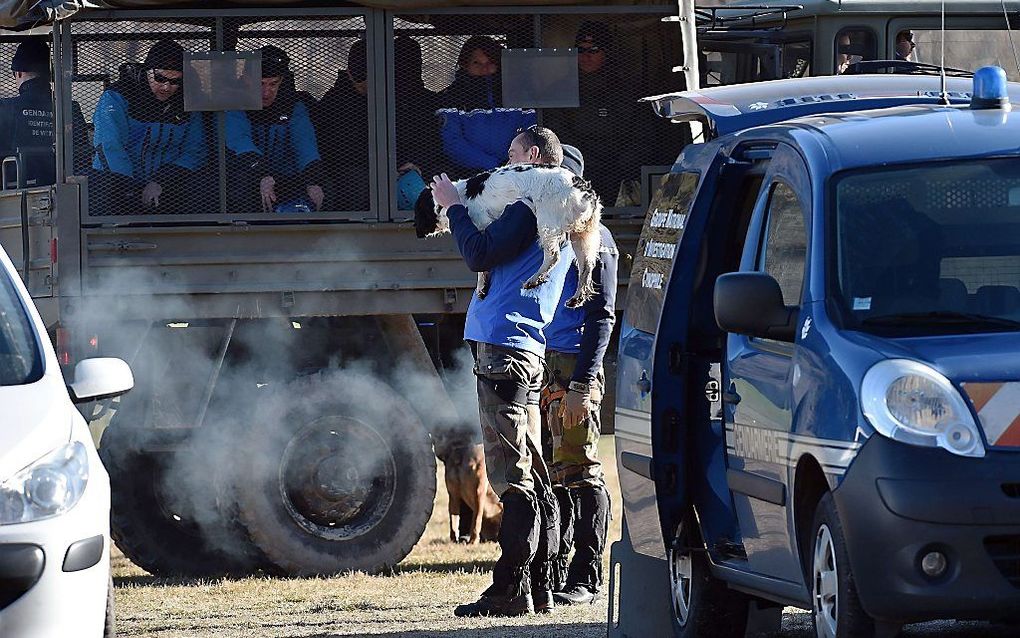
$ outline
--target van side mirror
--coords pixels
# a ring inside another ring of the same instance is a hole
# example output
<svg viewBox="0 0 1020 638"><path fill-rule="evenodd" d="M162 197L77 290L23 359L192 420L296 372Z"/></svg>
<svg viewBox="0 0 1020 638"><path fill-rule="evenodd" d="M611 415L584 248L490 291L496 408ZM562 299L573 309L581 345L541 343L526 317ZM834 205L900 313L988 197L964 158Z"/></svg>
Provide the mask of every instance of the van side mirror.
<svg viewBox="0 0 1020 638"><path fill-rule="evenodd" d="M785 306L779 283L768 274L755 272L736 272L722 275L717 279L714 294L714 308L717 324L723 331L794 343L800 307Z"/></svg>
<svg viewBox="0 0 1020 638"><path fill-rule="evenodd" d="M74 382L68 385L68 389L73 402L78 403L122 395L133 388L134 382L133 375L127 363L117 358L89 358L78 362L74 371Z"/></svg>

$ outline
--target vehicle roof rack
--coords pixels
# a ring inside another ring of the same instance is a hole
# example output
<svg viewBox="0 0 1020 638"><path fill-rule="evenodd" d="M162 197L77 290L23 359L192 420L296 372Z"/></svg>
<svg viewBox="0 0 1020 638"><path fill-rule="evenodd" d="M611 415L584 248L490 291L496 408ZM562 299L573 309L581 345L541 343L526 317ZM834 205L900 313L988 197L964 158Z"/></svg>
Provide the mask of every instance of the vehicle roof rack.
<svg viewBox="0 0 1020 638"><path fill-rule="evenodd" d="M702 33L721 32L728 32L736 30L777 31L786 28L789 12L803 10L804 6L800 4L760 4L756 5L695 5L694 10L698 31ZM663 21L679 21L679 16L669 16ZM760 25L762 21L768 22L767 26ZM775 22L776 18L781 18L780 22Z"/></svg>

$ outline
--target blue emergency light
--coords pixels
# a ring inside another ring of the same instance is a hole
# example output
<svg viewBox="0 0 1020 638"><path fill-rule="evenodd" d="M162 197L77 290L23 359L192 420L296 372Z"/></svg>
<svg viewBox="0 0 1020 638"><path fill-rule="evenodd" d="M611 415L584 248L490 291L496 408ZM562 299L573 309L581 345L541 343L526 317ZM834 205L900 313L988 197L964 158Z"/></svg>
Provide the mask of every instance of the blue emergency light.
<svg viewBox="0 0 1020 638"><path fill-rule="evenodd" d="M997 66L986 66L978 69L973 75L973 96L969 107L973 109L997 109L1010 107L1007 85L1007 78L1004 70Z"/></svg>

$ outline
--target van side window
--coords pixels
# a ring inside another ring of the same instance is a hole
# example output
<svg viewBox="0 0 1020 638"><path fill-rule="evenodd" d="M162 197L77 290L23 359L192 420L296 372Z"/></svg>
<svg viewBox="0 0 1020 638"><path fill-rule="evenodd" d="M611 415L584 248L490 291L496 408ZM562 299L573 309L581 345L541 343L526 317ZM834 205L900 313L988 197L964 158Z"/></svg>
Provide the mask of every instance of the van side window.
<svg viewBox="0 0 1020 638"><path fill-rule="evenodd" d="M804 277L806 253L806 235L803 210L792 188L779 181L773 188L769 201L767 231L764 242L764 248L758 267L774 278L780 285L785 305L799 305Z"/></svg>

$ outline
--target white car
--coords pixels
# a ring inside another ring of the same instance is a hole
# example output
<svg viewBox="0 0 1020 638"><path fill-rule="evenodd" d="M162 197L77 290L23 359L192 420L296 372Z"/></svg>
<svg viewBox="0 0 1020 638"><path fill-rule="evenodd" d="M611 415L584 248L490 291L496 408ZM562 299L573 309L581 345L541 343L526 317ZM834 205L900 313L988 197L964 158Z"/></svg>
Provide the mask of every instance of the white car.
<svg viewBox="0 0 1020 638"><path fill-rule="evenodd" d="M110 480L99 458L86 423L72 403L122 394L134 385L129 366L119 359L85 359L76 365L74 382L66 386L40 317L6 253L0 247L0 636L23 638L89 637L112 636L113 604L109 557Z"/></svg>

